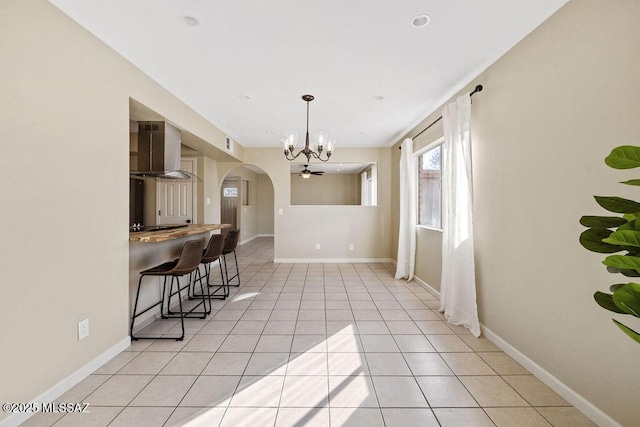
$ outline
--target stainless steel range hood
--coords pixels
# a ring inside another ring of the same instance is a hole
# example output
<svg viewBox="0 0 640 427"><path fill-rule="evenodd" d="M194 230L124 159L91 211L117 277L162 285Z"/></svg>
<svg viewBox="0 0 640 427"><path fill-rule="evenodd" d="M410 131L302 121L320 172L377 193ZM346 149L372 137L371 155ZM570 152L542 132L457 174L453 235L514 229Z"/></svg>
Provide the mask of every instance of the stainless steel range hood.
<svg viewBox="0 0 640 427"><path fill-rule="evenodd" d="M130 171L130 176L136 178L147 178L177 180L200 180L198 177L187 171L180 170L181 150L181 145L180 130L168 122L154 121L152 122L138 122L138 158L137 171Z"/></svg>

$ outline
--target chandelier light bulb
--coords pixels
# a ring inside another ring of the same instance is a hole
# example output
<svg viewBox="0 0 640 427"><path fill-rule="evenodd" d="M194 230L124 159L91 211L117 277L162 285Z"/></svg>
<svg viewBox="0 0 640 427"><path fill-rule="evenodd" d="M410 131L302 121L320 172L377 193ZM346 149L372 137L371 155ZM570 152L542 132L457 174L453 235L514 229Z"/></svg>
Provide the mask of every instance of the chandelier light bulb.
<svg viewBox="0 0 640 427"><path fill-rule="evenodd" d="M294 148L295 148L297 144L298 136L296 133L292 132L287 132L283 141L284 147L284 149L290 151L288 152L292 152Z"/></svg>
<svg viewBox="0 0 640 427"><path fill-rule="evenodd" d="M331 155L331 154L335 147L335 140L331 138L329 138L328 140L327 138L326 149L327 155Z"/></svg>

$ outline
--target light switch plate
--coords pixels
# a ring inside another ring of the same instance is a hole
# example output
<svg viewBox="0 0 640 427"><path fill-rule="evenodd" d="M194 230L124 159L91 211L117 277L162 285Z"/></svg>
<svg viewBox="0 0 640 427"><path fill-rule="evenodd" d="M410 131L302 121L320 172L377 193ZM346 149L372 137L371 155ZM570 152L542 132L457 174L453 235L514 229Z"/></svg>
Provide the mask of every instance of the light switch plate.
<svg viewBox="0 0 640 427"><path fill-rule="evenodd" d="M89 320L88 318L83 320L78 323L78 340L81 340L89 336Z"/></svg>

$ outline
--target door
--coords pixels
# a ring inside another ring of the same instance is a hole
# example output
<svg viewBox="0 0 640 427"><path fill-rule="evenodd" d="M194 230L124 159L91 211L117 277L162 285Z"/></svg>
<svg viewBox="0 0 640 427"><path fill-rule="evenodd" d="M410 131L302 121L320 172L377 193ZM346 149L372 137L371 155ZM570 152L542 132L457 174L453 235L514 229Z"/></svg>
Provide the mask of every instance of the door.
<svg viewBox="0 0 640 427"><path fill-rule="evenodd" d="M237 211L238 189L237 179L235 180L227 180L223 181L221 192L221 222L224 224L231 224L233 229L237 229Z"/></svg>
<svg viewBox="0 0 640 427"><path fill-rule="evenodd" d="M158 212L157 221L157 225L176 224L194 223L193 210L194 212L193 199L193 183L190 181L159 181L157 185L157 208ZM180 164L180 169L194 174L194 163L195 159L183 159Z"/></svg>

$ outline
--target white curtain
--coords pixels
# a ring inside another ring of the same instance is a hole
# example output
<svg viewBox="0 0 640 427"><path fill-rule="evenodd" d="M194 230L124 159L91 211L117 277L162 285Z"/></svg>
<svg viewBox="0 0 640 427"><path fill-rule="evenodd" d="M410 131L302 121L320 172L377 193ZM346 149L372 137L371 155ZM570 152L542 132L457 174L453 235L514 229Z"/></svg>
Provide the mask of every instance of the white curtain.
<svg viewBox="0 0 640 427"><path fill-rule="evenodd" d="M466 94L458 98L455 103L448 104L443 111L444 141L442 196L443 209L442 278L441 282L440 309L450 323L468 328L477 338L480 334L479 320L477 312L473 232L472 165L471 156L470 123L471 102L470 95Z"/></svg>
<svg viewBox="0 0 640 427"><path fill-rule="evenodd" d="M415 267L416 235L415 229L416 223L416 181L415 166L413 152L413 143L412 139L408 138L403 141L401 147L400 170L400 217L397 262L397 267L395 277L397 279L406 278L408 282L413 278Z"/></svg>

